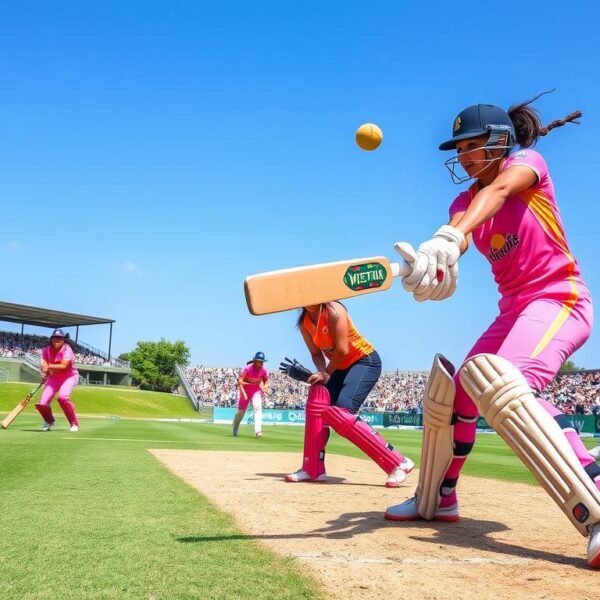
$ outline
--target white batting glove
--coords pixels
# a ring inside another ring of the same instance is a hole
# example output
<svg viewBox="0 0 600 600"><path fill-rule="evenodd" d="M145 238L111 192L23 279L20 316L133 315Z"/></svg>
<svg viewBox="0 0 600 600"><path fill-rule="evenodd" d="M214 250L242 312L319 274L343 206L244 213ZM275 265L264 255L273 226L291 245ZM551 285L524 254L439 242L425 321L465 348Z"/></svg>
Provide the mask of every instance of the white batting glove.
<svg viewBox="0 0 600 600"><path fill-rule="evenodd" d="M419 247L412 271L403 281L403 285L406 290L421 296L435 279L440 279L445 275L446 271L456 264L460 256L460 247L464 240L464 234L450 225L443 225L431 240L422 243Z"/></svg>

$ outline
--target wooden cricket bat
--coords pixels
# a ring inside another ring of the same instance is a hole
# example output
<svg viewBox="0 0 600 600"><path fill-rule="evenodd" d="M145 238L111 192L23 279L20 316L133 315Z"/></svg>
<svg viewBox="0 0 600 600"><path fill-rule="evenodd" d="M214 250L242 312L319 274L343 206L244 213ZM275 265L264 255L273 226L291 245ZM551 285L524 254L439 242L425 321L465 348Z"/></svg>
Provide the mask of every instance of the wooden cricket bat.
<svg viewBox="0 0 600 600"><path fill-rule="evenodd" d="M268 272L249 276L245 281L244 286L247 305L251 314L256 315L268 314L386 290L391 287L394 277L410 274L411 267L404 260L400 263L391 263L385 256L363 258L305 266Z"/></svg>
<svg viewBox="0 0 600 600"><path fill-rule="evenodd" d="M239 384L239 388L244 399L244 400L248 400L248 397L244 387L242 383L240 386Z"/></svg>
<svg viewBox="0 0 600 600"><path fill-rule="evenodd" d="M31 400L33 396L42 385L41 383L33 390L22 400L19 403L7 416L2 422L1 425L3 429L7 428L27 406Z"/></svg>

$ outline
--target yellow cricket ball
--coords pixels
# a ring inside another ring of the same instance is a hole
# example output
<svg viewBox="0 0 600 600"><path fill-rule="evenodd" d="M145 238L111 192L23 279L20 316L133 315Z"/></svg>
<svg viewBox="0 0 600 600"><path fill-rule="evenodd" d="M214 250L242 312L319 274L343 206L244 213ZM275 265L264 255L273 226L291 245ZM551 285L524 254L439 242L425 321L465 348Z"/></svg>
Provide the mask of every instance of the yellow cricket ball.
<svg viewBox="0 0 600 600"><path fill-rule="evenodd" d="M371 123L367 123L362 125L357 129L355 137L356 137L356 141L359 147L364 150L369 151L375 150L380 144L383 138L382 130L376 125Z"/></svg>

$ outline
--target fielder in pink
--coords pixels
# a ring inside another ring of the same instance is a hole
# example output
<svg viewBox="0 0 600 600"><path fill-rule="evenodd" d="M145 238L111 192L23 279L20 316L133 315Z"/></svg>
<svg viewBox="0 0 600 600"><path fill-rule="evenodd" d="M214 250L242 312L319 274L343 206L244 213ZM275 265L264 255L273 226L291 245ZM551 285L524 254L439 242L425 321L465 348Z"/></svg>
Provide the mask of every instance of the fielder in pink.
<svg viewBox="0 0 600 600"><path fill-rule="evenodd" d="M262 437L262 408L263 392L267 391L268 377L268 372L264 365L265 357L263 352L257 352L254 357L241 371L237 381L239 389L239 394L236 413L233 420L233 437L237 436L240 424L250 403L253 409L254 427L256 437Z"/></svg>
<svg viewBox="0 0 600 600"><path fill-rule="evenodd" d="M508 360L518 368L534 391L541 392L557 373L568 357L589 338L593 320L591 296L582 278L577 262L569 250L546 163L540 154L530 149L521 149L506 158L500 171L519 165L530 169L537 175L537 183L519 194L509 197L497 213L473 231L473 240L477 248L489 261L501 296L498 316L473 346L467 357L481 353L495 354ZM455 445L454 458L443 481L441 507L450 506L456 503L455 489L460 471L475 441L477 409L462 387L456 374L456 386L454 439ZM585 469L600 489L600 470L565 415L541 398L540 404L556 419ZM465 212L478 189L477 182L469 190L460 194L450 206L450 217Z"/></svg>
<svg viewBox="0 0 600 600"><path fill-rule="evenodd" d="M46 379L40 402L35 406L45 422L44 429L48 430L54 425L55 419L50 404L56 394L58 396L58 401L73 431L77 431L79 427L79 421L76 414L75 406L69 397L78 381L79 375L74 363L74 352L66 341L66 337L62 330L58 329L53 332L50 345L42 350L41 365L42 374Z"/></svg>

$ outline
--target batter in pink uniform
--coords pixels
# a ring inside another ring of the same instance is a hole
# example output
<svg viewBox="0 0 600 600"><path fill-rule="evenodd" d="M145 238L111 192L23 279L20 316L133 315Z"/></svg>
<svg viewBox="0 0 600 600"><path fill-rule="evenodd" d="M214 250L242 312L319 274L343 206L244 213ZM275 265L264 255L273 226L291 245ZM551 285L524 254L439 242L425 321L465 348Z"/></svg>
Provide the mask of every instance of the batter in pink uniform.
<svg viewBox="0 0 600 600"><path fill-rule="evenodd" d="M237 411L234 417L233 426L233 436L237 436L240 424L250 403L252 404L253 412L255 435L257 437L262 437L262 407L263 395L268 391L268 370L264 367L265 357L264 352L257 352L254 357L241 371L237 382L239 391L239 397L237 407Z"/></svg>
<svg viewBox="0 0 600 600"><path fill-rule="evenodd" d="M74 362L74 353L67 341L69 337L60 329L54 329L50 339L50 345L43 349L41 360L41 372L45 382L40 402L36 404L36 408L44 420L43 430L48 431L54 426L55 421L50 404L54 397L58 393L58 401L70 425L70 431L74 432L79 431L79 421L76 414L74 405L70 398L73 389L78 382L79 375Z"/></svg>
<svg viewBox="0 0 600 600"><path fill-rule="evenodd" d="M429 386L424 403L424 422L431 413L428 443L435 451L423 451L422 460L428 460L435 481L436 464L445 454L443 436L450 433L449 449L434 490L429 482L420 479L416 497L387 509L386 518L399 521L425 518L446 521L459 521L459 508L456 488L460 471L475 441L477 416L481 412L530 469L583 535L589 535L588 564L600 567L600 469L565 415L545 400L536 397L556 375L565 361L589 338L593 320L592 301L578 265L569 248L555 198L554 187L544 158L532 148L539 136L580 116L578 112L543 129L530 100L506 111L493 105L475 105L461 112L454 121L452 138L439 147L443 150L455 149L458 155L446 162L456 184L473 178L474 183L451 203L449 224L441 227L433 239L421 244L416 252L406 241L395 246L413 270L402 282L417 300L444 300L456 290L459 257L466 251L470 238L489 263L500 293L499 314L471 349L457 374L446 359L434 364L437 386ZM449 416L445 429L440 416L448 399ZM449 383L448 392L439 391L444 372ZM533 436L528 421L540 426L541 434ZM575 506L567 506L571 495L582 497ZM569 489L566 499L554 492L561 487ZM459 164L467 175L461 178L454 170ZM570 467L547 467L572 462Z"/></svg>

